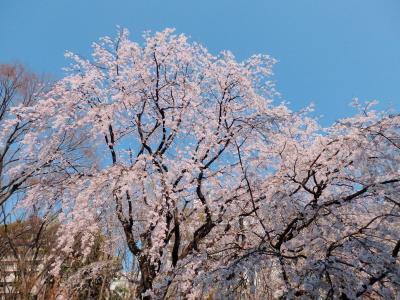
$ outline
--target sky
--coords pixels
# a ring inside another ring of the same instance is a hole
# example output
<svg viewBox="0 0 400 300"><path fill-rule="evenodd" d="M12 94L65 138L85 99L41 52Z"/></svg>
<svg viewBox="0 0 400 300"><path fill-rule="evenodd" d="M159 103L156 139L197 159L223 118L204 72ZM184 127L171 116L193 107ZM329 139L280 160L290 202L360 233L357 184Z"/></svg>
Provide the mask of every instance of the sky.
<svg viewBox="0 0 400 300"><path fill-rule="evenodd" d="M349 106L351 99L357 97L363 101L376 99L380 101L379 109L391 109L395 112L400 112L400 0L394 0L200 0L107 0L0 0L0 63L22 62L34 71L52 74L56 78L63 78L62 68L69 64L63 55L66 49L89 58L92 43L102 36L116 36L117 25L128 28L132 39L140 41L144 30L158 31L168 27L176 28L177 32L190 36L192 41L201 42L213 55L223 50L230 50L240 61L256 53L269 54L279 61L274 70L273 80L282 96L276 101L287 101L293 110L298 110L312 103L315 105L315 115L321 116L321 123L327 126L339 118L348 116L355 112Z"/></svg>

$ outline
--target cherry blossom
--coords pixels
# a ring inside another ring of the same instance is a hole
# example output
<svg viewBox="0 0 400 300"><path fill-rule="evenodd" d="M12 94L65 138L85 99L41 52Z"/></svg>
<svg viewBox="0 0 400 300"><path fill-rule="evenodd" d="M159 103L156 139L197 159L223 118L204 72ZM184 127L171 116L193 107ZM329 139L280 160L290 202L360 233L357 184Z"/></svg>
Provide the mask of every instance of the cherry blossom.
<svg viewBox="0 0 400 300"><path fill-rule="evenodd" d="M75 239L81 239L81 254L88 254L96 233L101 230L107 239L104 251L112 254L127 247L135 261L139 275L137 297L149 299L201 299L212 295L217 299L245 296L261 299L282 297L301 298L353 299L364 296L392 299L399 295L399 268L400 116L373 111L373 103L355 105L358 110L353 117L340 120L328 128L323 128L309 114L312 106L299 112L292 111L283 103L275 103L277 93L270 78L275 60L265 55L256 55L241 63L228 51L213 56L204 47L169 29L145 36L142 44L129 40L128 31L122 28L115 39L106 37L93 44L93 55L89 59L67 52L72 61L67 75L33 106L16 108L15 117L30 121L31 129L22 140L25 160L36 162L34 168L40 172L40 180L29 189L23 205L58 211L61 225L56 253L59 257L73 255Z"/></svg>

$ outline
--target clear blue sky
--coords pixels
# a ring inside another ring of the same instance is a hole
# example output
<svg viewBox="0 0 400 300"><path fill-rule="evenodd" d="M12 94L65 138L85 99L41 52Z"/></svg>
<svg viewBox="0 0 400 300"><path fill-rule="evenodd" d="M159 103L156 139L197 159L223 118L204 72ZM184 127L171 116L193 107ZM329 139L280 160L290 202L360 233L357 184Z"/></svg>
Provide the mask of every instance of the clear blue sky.
<svg viewBox="0 0 400 300"><path fill-rule="evenodd" d="M398 113L400 106L400 0L394 0L226 0L78 0L0 0L0 62L21 61L35 71L52 73L56 78L62 77L61 67L68 65L62 54L67 49L85 56L90 55L90 44L101 36L116 34L116 25L127 27L131 32L132 38L139 38L144 30L160 30L166 27L173 27L205 45L213 53L226 49L231 50L239 60L256 53L268 53L280 61L275 68L275 82L285 101L290 101L292 109L298 109L312 102L316 104L316 113L324 115L323 123L328 124L338 117L348 116L351 112L348 104L354 96L364 100L379 99L383 108L394 107Z"/></svg>

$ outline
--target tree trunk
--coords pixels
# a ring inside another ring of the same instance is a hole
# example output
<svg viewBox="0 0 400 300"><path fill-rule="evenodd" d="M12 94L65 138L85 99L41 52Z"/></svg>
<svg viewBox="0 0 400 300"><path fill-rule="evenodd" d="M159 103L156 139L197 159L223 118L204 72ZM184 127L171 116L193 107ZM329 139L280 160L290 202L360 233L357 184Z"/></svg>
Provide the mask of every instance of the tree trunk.
<svg viewBox="0 0 400 300"><path fill-rule="evenodd" d="M138 289L139 294L142 294L149 290L153 289L152 288L153 281L156 276L156 271L155 265L151 263L150 259L151 258L146 255L142 255L144 256L140 256L138 260L141 272L141 284ZM146 296L141 299L145 300L150 300L152 296Z"/></svg>

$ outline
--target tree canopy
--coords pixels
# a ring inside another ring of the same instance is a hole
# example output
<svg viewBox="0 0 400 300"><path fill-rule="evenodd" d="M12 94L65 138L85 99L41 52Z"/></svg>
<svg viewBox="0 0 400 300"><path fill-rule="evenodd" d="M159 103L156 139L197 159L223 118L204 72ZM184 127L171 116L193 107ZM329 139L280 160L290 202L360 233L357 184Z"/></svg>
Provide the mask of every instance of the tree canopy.
<svg viewBox="0 0 400 300"><path fill-rule="evenodd" d="M27 209L33 207L44 215L50 211L59 213L58 256L67 257L78 251L87 256L100 230L105 239L103 251L112 254L127 247L136 262L139 278L136 297L148 299L188 299L237 297L241 295L263 299L284 297L309 299L317 297L351 299L366 295L388 299L393 298L399 293L400 134L400 116L375 111L372 103L353 102L357 111L353 117L340 120L325 129L309 115L310 107L298 112L291 111L285 103L276 103L277 93L270 78L275 60L267 55L256 55L239 63L229 51L213 56L204 47L169 29L145 36L142 44L129 40L127 30L122 29L115 39L106 37L93 44L93 55L89 60L68 52L72 62L67 75L31 105L15 105L1 133L1 140L22 120L30 129L18 140L20 159L8 173L10 177L24 178L25 174L35 174L19 207ZM59 272L63 259L53 264L53 273ZM79 236L81 249L72 247Z"/></svg>

